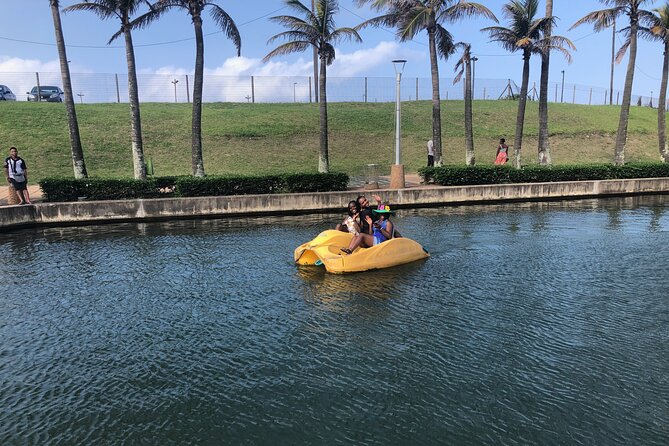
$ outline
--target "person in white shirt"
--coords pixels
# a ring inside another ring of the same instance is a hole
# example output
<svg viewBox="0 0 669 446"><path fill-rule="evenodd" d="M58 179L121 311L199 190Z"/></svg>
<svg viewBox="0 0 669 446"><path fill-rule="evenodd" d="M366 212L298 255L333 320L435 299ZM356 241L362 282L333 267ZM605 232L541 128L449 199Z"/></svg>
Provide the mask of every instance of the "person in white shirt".
<svg viewBox="0 0 669 446"><path fill-rule="evenodd" d="M428 159L427 166L430 167L434 167L434 152L433 141L431 138L427 143L427 151Z"/></svg>
<svg viewBox="0 0 669 446"><path fill-rule="evenodd" d="M27 189L27 167L25 161L18 156L18 151L16 147L11 147L9 152L10 156L6 158L3 165L7 182L16 190L19 200L19 204L30 204L30 201Z"/></svg>

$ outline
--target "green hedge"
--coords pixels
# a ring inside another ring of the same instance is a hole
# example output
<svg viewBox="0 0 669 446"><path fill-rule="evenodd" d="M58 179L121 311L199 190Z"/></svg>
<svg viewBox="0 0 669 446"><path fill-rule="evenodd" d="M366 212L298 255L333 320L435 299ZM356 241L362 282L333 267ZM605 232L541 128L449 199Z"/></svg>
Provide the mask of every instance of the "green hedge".
<svg viewBox="0 0 669 446"><path fill-rule="evenodd" d="M425 183L432 183L447 186L545 182L642 178L669 177L669 164L659 163L645 163L643 164L630 164L622 166L617 166L606 164L555 166L546 167L538 166L527 166L520 169L516 169L509 165L501 166L485 166L463 167L454 166L434 167L424 167L419 170L419 174Z"/></svg>
<svg viewBox="0 0 669 446"><path fill-rule="evenodd" d="M235 177L226 177L214 176L201 178L197 177L151 177L144 181L129 179L105 179L91 178L79 180L60 178L46 178L39 182L46 201L53 202L76 201L80 199L93 200L137 199L141 198L182 197L259 194L314 192L346 190L349 180L348 175L341 173L331 173L327 174L313 173L311 174L295 174L275 176Z"/></svg>

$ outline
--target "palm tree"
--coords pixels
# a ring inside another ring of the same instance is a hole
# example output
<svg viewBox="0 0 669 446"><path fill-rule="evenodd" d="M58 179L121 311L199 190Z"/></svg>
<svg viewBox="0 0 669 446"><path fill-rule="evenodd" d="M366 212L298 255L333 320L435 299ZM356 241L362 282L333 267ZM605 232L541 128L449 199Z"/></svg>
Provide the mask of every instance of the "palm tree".
<svg viewBox="0 0 669 446"><path fill-rule="evenodd" d="M135 58L131 30L143 27L158 18L158 13L153 9L147 13L133 20L131 16L135 14L144 0L90 0L77 4L65 8L63 12L78 11L89 11L99 16L103 21L114 17L120 20L120 29L108 40L109 45L122 34L125 39L126 58L128 73L128 88L131 117L131 136L134 179L146 180L146 168L144 157L139 98Z"/></svg>
<svg viewBox="0 0 669 446"><path fill-rule="evenodd" d="M313 12L298 0L286 0L285 4L303 18L285 15L272 17L269 19L289 29L270 38L268 44L280 39L288 41L281 44L264 57L265 62L277 56L304 51L311 47L316 48L320 60L319 87L320 91L319 100L320 124L320 146L318 172L329 173L328 134L327 100L326 89L326 69L335 59L335 51L334 44L346 39L362 42L361 38L356 30L352 28L335 28L334 18L339 9L337 0L317 0L315 12Z"/></svg>
<svg viewBox="0 0 669 446"><path fill-rule="evenodd" d="M643 16L642 4L651 2L655 0L599 0L603 3L613 7L592 12L576 22L570 29L586 23L593 23L594 30L598 32L610 27L618 16L627 15L630 23L628 32L629 48L629 58L623 94L623 98L617 132L614 159L614 164L622 166L625 162L625 152L630 108L638 39L640 12Z"/></svg>
<svg viewBox="0 0 669 446"><path fill-rule="evenodd" d="M55 35L59 56L61 74L63 85L65 104L68 119L68 123L71 145L71 150L73 163L74 175L76 179L88 178L80 136L77 117L72 92L71 81L69 67L64 40L59 8L59 0L49 0L54 24Z"/></svg>
<svg viewBox="0 0 669 446"><path fill-rule="evenodd" d="M440 101L439 83L438 56L446 60L454 51L453 38L442 24L456 22L466 17L482 16L497 22L495 15L486 7L481 4L462 0L356 0L360 4L370 3L374 9L388 13L371 19L358 26L358 28L369 26L382 26L396 28L398 37L402 42L411 40L422 31L426 31L428 35L432 85L432 137L435 154L435 165L439 166L443 165L442 154Z"/></svg>
<svg viewBox="0 0 669 446"><path fill-rule="evenodd" d="M658 133L659 151L663 162L669 162L669 149L666 142L666 114L667 84L669 73L669 2L659 8L654 9L654 12L641 10L639 12L639 17L640 25L638 31L641 36L649 40L660 42L664 47L664 57L662 75L658 104ZM630 26L620 31L626 33L628 38L617 53L617 60L620 61L631 44Z"/></svg>
<svg viewBox="0 0 669 446"><path fill-rule="evenodd" d="M540 82L539 107L539 123L538 146L538 161L540 165L548 165L552 164L549 141L548 122L548 98L549 78L550 52L545 52L542 56L542 60ZM545 17L553 17L553 0L546 0L546 12ZM550 37L553 28L549 24L546 30L546 37Z"/></svg>
<svg viewBox="0 0 669 446"><path fill-rule="evenodd" d="M482 30L489 33L491 40L499 42L501 46L511 52L522 51L524 63L516 126L514 145L514 166L519 169L521 165L521 154L524 122L529 80L530 58L532 54L544 54L549 51L554 50L560 51L570 63L572 57L566 47L575 51L573 43L563 36L546 36L546 30L554 25L555 17L545 17L538 19L534 18L538 9L538 0L512 0L503 7L503 12L510 22L509 28L499 27L489 27Z"/></svg>
<svg viewBox="0 0 669 446"><path fill-rule="evenodd" d="M204 165L202 153L202 139L201 132L202 110L203 76L204 68L204 41L202 27L202 14L205 8L209 6L211 18L221 30L233 43L237 51L237 56L241 56L241 40L239 32L235 23L229 14L211 0L159 0L155 6L158 13L173 8L180 8L185 9L192 19L196 41L196 54L193 93L192 132L192 175L201 177L205 175Z"/></svg>
<svg viewBox="0 0 669 446"><path fill-rule="evenodd" d="M463 42L459 42L455 44L455 48L461 48L463 53L461 58L458 61L455 66L456 77L453 81L454 84L458 83L464 74L465 90L464 104L465 110L465 117L464 115L465 129L466 161L466 165L471 166L475 165L473 133L472 100L472 80L471 57L471 45Z"/></svg>

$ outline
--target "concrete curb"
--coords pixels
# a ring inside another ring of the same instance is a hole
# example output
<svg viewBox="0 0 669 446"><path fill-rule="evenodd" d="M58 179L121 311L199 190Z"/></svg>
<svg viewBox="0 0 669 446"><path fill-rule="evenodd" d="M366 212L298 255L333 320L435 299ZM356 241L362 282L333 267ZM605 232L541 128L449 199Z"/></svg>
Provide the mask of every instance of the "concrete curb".
<svg viewBox="0 0 669 446"><path fill-rule="evenodd" d="M56 203L0 207L0 231L25 227L64 225L76 225L136 221L269 215L294 215L306 213L338 211L343 213L347 202L357 197L358 191L317 193L204 197ZM638 179L540 183L439 187L415 187L397 190L383 189L376 191L386 201L399 208L411 208L478 203L493 203L519 201L558 200L648 194L669 194L669 178L646 178Z"/></svg>

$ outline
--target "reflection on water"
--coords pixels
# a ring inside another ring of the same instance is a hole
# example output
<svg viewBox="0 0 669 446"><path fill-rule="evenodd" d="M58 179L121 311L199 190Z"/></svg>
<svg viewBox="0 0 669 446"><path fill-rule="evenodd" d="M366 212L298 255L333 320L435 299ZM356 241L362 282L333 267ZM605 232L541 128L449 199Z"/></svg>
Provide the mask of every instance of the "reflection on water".
<svg viewBox="0 0 669 446"><path fill-rule="evenodd" d="M669 254L668 197L633 198L399 210L394 220L401 232L423 244L432 254L428 260L389 269L349 275L331 275L316 267L297 268L292 261L293 249L340 219L340 214L266 218L202 220L23 230L0 235L0 247L8 259L0 272L0 403L0 436L4 444L156 443L161 444L404 444L669 444L669 307L665 261Z"/></svg>

